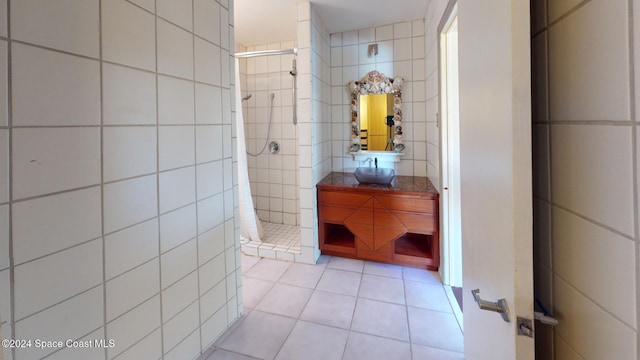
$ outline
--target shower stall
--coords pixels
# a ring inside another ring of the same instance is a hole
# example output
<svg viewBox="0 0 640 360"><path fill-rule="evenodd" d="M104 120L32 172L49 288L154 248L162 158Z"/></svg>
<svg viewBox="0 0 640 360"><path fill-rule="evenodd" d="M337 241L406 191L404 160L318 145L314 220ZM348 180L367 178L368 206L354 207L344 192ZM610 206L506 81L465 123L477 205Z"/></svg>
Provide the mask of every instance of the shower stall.
<svg viewBox="0 0 640 360"><path fill-rule="evenodd" d="M252 220L264 231L258 236L242 236L242 251L249 255L290 260L294 262L296 254L301 253L300 236L300 217L297 114L296 85L296 50L293 42L275 44L237 49L235 56L238 61L242 115L244 127L246 163L242 163L242 157L239 156L238 168L246 166L254 212L246 209L240 217L242 222L247 222L246 217L257 214L258 220Z"/></svg>

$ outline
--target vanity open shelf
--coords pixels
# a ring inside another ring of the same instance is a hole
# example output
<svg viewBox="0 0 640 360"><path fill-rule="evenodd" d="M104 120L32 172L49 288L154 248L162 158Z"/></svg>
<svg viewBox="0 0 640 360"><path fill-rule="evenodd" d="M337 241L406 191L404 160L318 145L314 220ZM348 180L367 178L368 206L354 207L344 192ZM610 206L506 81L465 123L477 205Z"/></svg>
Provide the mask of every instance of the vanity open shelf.
<svg viewBox="0 0 640 360"><path fill-rule="evenodd" d="M369 184L360 184L351 173L331 173L318 184L318 204L320 248L323 254L362 259L436 270L439 265L439 195L428 179L424 177L396 176L389 185Z"/></svg>

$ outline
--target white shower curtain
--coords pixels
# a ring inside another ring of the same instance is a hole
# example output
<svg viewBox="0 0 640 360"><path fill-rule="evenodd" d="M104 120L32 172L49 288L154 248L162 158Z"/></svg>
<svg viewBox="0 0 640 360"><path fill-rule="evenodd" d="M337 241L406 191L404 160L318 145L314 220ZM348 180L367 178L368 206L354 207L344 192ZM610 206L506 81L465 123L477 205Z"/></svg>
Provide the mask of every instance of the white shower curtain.
<svg viewBox="0 0 640 360"><path fill-rule="evenodd" d="M239 60L235 58L235 89L237 149L238 157L238 178L239 200L239 210L241 226L241 235L249 240L261 242L264 234L261 224L254 209L250 187L246 149L246 144L242 106L239 67Z"/></svg>

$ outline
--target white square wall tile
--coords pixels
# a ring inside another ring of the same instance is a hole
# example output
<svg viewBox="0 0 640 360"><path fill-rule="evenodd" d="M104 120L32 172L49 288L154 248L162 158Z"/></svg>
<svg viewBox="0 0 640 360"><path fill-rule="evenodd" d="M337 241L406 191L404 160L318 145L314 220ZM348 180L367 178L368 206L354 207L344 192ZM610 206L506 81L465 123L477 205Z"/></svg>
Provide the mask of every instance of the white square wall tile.
<svg viewBox="0 0 640 360"><path fill-rule="evenodd" d="M162 125L175 124L194 124L194 89L193 82L165 76L158 76L158 123Z"/></svg>
<svg viewBox="0 0 640 360"><path fill-rule="evenodd" d="M162 294L162 300L163 304L162 309L163 319L170 319L189 306L194 301L198 298L198 275L196 271L187 276L163 291Z"/></svg>
<svg viewBox="0 0 640 360"><path fill-rule="evenodd" d="M48 128L40 129L13 129L13 158L12 168L13 190L13 198L17 199L96 184L100 183L100 130L96 128Z"/></svg>
<svg viewBox="0 0 640 360"><path fill-rule="evenodd" d="M11 270L8 269L0 271L0 314L4 314L2 318L2 322L10 323L12 321L11 312L11 300L10 277L10 271ZM9 338L10 333L3 333L3 338Z"/></svg>
<svg viewBox="0 0 640 360"><path fill-rule="evenodd" d="M156 294L160 292L159 265L159 260L155 259L151 261L109 281L106 284L106 305L107 321L110 321L130 310Z"/></svg>
<svg viewBox="0 0 640 360"><path fill-rule="evenodd" d="M605 309L633 328L636 327L635 277L633 272L636 267L634 254L635 246L634 242L556 207L553 212L553 268L556 273ZM597 263L593 263L593 254L599 254ZM610 296L613 292L617 296Z"/></svg>
<svg viewBox="0 0 640 360"><path fill-rule="evenodd" d="M9 130L5 129L0 129L0 203L4 203L9 201L9 189L10 177L9 166L10 162L9 155Z"/></svg>
<svg viewBox="0 0 640 360"><path fill-rule="evenodd" d="M195 202L196 198L196 192L195 166L164 172L159 175L160 211L161 214L175 209L182 206Z"/></svg>
<svg viewBox="0 0 640 360"><path fill-rule="evenodd" d="M162 356L162 347L161 330L157 329L152 333L144 338L134 345L119 355L118 360L137 360L145 358L156 359L160 359Z"/></svg>
<svg viewBox="0 0 640 360"><path fill-rule="evenodd" d="M118 232L105 236L105 275L108 280L158 256L159 232L157 219L153 219Z"/></svg>
<svg viewBox="0 0 640 360"><path fill-rule="evenodd" d="M27 339L76 339L103 325L103 288L100 286L54 306L29 318L16 322L15 336ZM56 349L37 349L33 347L27 349L15 358L40 358L46 354L54 351ZM51 301L48 305L53 305L57 301Z"/></svg>
<svg viewBox="0 0 640 360"><path fill-rule="evenodd" d="M199 264L203 264L222 253L225 248L225 225L220 225L198 236L198 260Z"/></svg>
<svg viewBox="0 0 640 360"><path fill-rule="evenodd" d="M553 149L551 186L553 201L566 208L611 227L630 236L634 233L632 145L631 126L577 125L558 125L551 128L551 148ZM600 191L607 188L606 192Z"/></svg>
<svg viewBox="0 0 640 360"><path fill-rule="evenodd" d="M104 205L104 230L106 234L123 228L152 218L158 215L157 183L155 174L143 177L105 185L103 197Z"/></svg>
<svg viewBox="0 0 640 360"><path fill-rule="evenodd" d="M102 27L102 56L104 60L111 61L122 64L154 71L156 70L156 45L155 16L124 0L102 1L101 21Z"/></svg>
<svg viewBox="0 0 640 360"><path fill-rule="evenodd" d="M197 167L197 199L199 200L220 193L224 190L223 184L224 178L222 161L215 161L210 163L199 165Z"/></svg>
<svg viewBox="0 0 640 360"><path fill-rule="evenodd" d="M107 63L103 63L103 124L110 125L131 125L135 124L156 125L156 77L154 73L134 69Z"/></svg>
<svg viewBox="0 0 640 360"><path fill-rule="evenodd" d="M90 188L16 203L12 205L13 239L13 249L14 263L19 264L101 236L101 195L99 186Z"/></svg>
<svg viewBox="0 0 640 360"><path fill-rule="evenodd" d="M385 25L387 26L382 26L375 28L375 40L378 41L390 40L393 39L393 25Z"/></svg>
<svg viewBox="0 0 640 360"><path fill-rule="evenodd" d="M551 27L549 31L549 72L554 79L549 85L549 100L551 120L565 121L570 120L582 121L587 120L597 121L604 120L630 120L629 86L619 86L629 82L629 57L628 22L618 20L628 18L628 4L621 2L610 2L596 1L585 5L570 16Z"/></svg>
<svg viewBox="0 0 640 360"><path fill-rule="evenodd" d="M214 196L198 202L198 233L202 233L224 222L224 212L226 205L224 202L224 194L221 193Z"/></svg>
<svg viewBox="0 0 640 360"><path fill-rule="evenodd" d="M412 42L411 38L404 38L402 39L398 39L394 40L394 61L407 60L412 60Z"/></svg>
<svg viewBox="0 0 640 360"><path fill-rule="evenodd" d="M590 354L595 359L622 359L626 358L637 359L637 333L631 328L624 324L580 293L573 287L565 282L562 278L555 276L553 281L554 287L554 309L556 313L563 314L563 319L555 329L556 335L568 342L575 351L582 354Z"/></svg>
<svg viewBox="0 0 640 360"><path fill-rule="evenodd" d="M162 171L195 164L195 135L193 126L159 126L159 161L160 171Z"/></svg>
<svg viewBox="0 0 640 360"><path fill-rule="evenodd" d="M195 80L197 81L219 86L221 86L222 72L228 72L228 70L221 67L221 50L218 46L196 37L194 45L195 67Z"/></svg>
<svg viewBox="0 0 640 360"><path fill-rule="evenodd" d="M201 294L207 292L217 284L224 281L225 275L225 255L226 254L222 253L207 263L201 266L199 270L199 286Z"/></svg>
<svg viewBox="0 0 640 360"><path fill-rule="evenodd" d="M411 22L404 22L400 23L397 23L393 25L394 29L394 37L395 39L412 37L411 36L412 25Z"/></svg>
<svg viewBox="0 0 640 360"><path fill-rule="evenodd" d="M191 239L195 238L196 234L196 209L194 204L163 215L160 218L160 228L161 252L163 253Z"/></svg>
<svg viewBox="0 0 640 360"><path fill-rule="evenodd" d="M188 30L192 30L193 26L193 17L192 0L156 0L156 10L157 15L179 26Z"/></svg>
<svg viewBox="0 0 640 360"><path fill-rule="evenodd" d="M158 72L187 79L193 79L194 72L193 63L193 35L188 32L173 25L163 20L157 20L157 40L158 48L157 52L158 64Z"/></svg>
<svg viewBox="0 0 640 360"><path fill-rule="evenodd" d="M100 121L100 79L99 62L97 61L25 45L12 43L12 120L14 125L98 125Z"/></svg>
<svg viewBox="0 0 640 360"><path fill-rule="evenodd" d="M8 42L0 39L0 126L8 126L8 59ZM0 15L1 18L4 15ZM2 12L1 8L0 12Z"/></svg>
<svg viewBox="0 0 640 360"><path fill-rule="evenodd" d="M222 309L224 310L223 306L224 306L227 300L226 291L226 286L225 282L221 281L214 287L209 291L202 295L200 299L201 307L201 319L205 320L212 316L217 312Z"/></svg>
<svg viewBox="0 0 640 360"><path fill-rule="evenodd" d="M155 13L155 8L156 10L155 4L155 0L130 0L130 2L131 2L138 5L143 8L153 13Z"/></svg>
<svg viewBox="0 0 640 360"><path fill-rule="evenodd" d="M156 171L157 157L157 133L155 127L105 127L103 130L103 176L105 182L141 175L148 174Z"/></svg>
<svg viewBox="0 0 640 360"><path fill-rule="evenodd" d="M111 322L107 326L107 337L114 340L117 346L106 350L110 359L111 359L152 332L152 331L160 326L160 297L156 296L117 319Z"/></svg>
<svg viewBox="0 0 640 360"><path fill-rule="evenodd" d="M43 2L36 0L23 0L11 3L11 38L47 47L96 58L99 56L99 2L95 0L90 1L82 0L67 0L52 2Z"/></svg>
<svg viewBox="0 0 640 360"><path fill-rule="evenodd" d="M169 350L174 348L194 330L199 326L199 312L198 303L196 302L163 325L163 337L164 349Z"/></svg>
<svg viewBox="0 0 640 360"><path fill-rule="evenodd" d="M7 0L0 0L0 36L2 36L6 37L7 35L7 23L8 19L7 4Z"/></svg>
<svg viewBox="0 0 640 360"><path fill-rule="evenodd" d="M195 120L197 124L222 124L222 90L218 87L196 83L195 88Z"/></svg>
<svg viewBox="0 0 640 360"><path fill-rule="evenodd" d="M16 319L20 319L49 306L78 294L102 282L102 240L97 240L18 266L14 270L14 279L15 313Z"/></svg>
<svg viewBox="0 0 640 360"><path fill-rule="evenodd" d="M196 126L196 162L199 163L208 162L222 159L223 155L223 128L219 125L214 125L208 126Z"/></svg>
<svg viewBox="0 0 640 360"><path fill-rule="evenodd" d="M183 360L186 353L187 354L200 354L201 350L200 343L200 331L192 331L185 339L181 340L181 342L165 354L163 360Z"/></svg>
<svg viewBox="0 0 640 360"><path fill-rule="evenodd" d="M161 284L163 289L165 289L197 268L197 243L195 239L182 245L163 254L161 260L161 272L162 280Z"/></svg>
<svg viewBox="0 0 640 360"><path fill-rule="evenodd" d="M10 263L9 258L9 204L5 205L1 205L0 208L0 269L4 269L9 267ZM3 313L5 312L0 312L0 314Z"/></svg>
<svg viewBox="0 0 640 360"><path fill-rule="evenodd" d="M221 24L219 23L220 13L220 6L217 1L203 0L194 0L194 32L198 35L217 45L220 45L220 30Z"/></svg>
<svg viewBox="0 0 640 360"><path fill-rule="evenodd" d="M73 360L96 359L103 359L105 356L106 350L99 345L91 348L82 348L82 351L78 351L78 347L68 347L56 352L47 358L47 360ZM104 339L104 328L101 327L96 330L79 338L77 341L86 343L87 341L92 343L97 339Z"/></svg>

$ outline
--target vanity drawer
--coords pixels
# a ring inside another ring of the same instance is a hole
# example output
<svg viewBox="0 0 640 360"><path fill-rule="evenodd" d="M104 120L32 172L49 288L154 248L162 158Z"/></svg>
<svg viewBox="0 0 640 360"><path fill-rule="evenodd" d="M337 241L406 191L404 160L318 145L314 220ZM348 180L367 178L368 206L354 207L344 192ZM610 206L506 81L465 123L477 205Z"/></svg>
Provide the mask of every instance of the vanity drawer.
<svg viewBox="0 0 640 360"><path fill-rule="evenodd" d="M332 223L342 223L347 217L353 213L353 209L349 208L342 207L328 206L321 206L319 216L321 220Z"/></svg>
<svg viewBox="0 0 640 360"><path fill-rule="evenodd" d="M353 208L357 208L361 206L371 198L372 196L368 194L360 194L345 192L323 191L319 191L318 196L320 205L326 205L339 206ZM364 204L367 206L371 206L373 205L368 205Z"/></svg>
<svg viewBox="0 0 640 360"><path fill-rule="evenodd" d="M407 229L408 232L423 234L431 234L435 232L437 228L436 217L432 215L420 214L401 212L397 212L393 211L395 212L391 212Z"/></svg>
<svg viewBox="0 0 640 360"><path fill-rule="evenodd" d="M434 214L437 210L437 203L435 200L417 197L393 196L377 195L374 197L383 204L388 210L395 211L417 212L418 213Z"/></svg>

